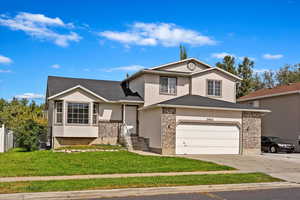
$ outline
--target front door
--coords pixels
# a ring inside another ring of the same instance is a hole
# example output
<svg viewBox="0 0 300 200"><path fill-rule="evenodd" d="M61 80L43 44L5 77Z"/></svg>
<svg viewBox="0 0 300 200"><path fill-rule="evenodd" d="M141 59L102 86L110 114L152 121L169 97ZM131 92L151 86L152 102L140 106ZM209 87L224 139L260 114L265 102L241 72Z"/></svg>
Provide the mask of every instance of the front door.
<svg viewBox="0 0 300 200"><path fill-rule="evenodd" d="M127 126L129 129L131 135L136 135L137 133L137 106L127 105L125 107L125 122Z"/></svg>

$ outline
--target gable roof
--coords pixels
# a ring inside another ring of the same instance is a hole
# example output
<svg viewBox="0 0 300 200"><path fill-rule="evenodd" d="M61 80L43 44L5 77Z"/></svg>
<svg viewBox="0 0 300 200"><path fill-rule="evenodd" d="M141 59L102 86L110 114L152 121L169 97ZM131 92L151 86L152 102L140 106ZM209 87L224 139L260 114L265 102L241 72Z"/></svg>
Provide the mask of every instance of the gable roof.
<svg viewBox="0 0 300 200"><path fill-rule="evenodd" d="M200 74L211 71L216 70L221 72L229 76L233 77L233 78L238 80L242 80L241 78L233 74L222 69L218 67L214 67L212 68L208 68L210 69L203 70L199 72L192 73L191 75L193 76L199 74Z"/></svg>
<svg viewBox="0 0 300 200"><path fill-rule="evenodd" d="M270 97L277 96L285 95L289 94L300 93L300 82L296 83L294 83L292 84L279 86L272 88L267 88L261 89L244 96L239 98L237 101L242 102L240 101L244 101L258 99Z"/></svg>
<svg viewBox="0 0 300 200"><path fill-rule="evenodd" d="M72 78L52 76L48 76L47 87L47 91L46 98L51 98L56 95L64 93L74 89L80 88L88 92L89 92L95 96L102 97L103 100L112 101L139 101L143 102L143 100L138 93L134 93L126 87L122 86L120 81L114 81L100 80L90 79Z"/></svg>
<svg viewBox="0 0 300 200"><path fill-rule="evenodd" d="M257 108L250 105L233 103L221 100L214 99L197 95L185 95L180 97L179 97L165 101L150 106L147 108L154 107L175 107L182 108L207 109L222 110L243 111L267 112L271 112L270 111L262 108Z"/></svg>
<svg viewBox="0 0 300 200"><path fill-rule="evenodd" d="M166 67L176 64L185 63L185 62L194 61L207 67L208 68L212 68L212 66L199 60L195 58L188 58L186 59L174 62L172 62L165 64L157 66L150 68L148 69L155 70L156 70Z"/></svg>

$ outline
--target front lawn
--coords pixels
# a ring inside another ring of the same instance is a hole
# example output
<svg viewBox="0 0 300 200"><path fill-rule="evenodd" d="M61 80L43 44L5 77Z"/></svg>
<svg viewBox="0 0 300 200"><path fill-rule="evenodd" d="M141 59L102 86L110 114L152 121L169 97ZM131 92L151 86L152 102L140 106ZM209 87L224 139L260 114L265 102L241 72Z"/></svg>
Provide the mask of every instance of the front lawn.
<svg viewBox="0 0 300 200"><path fill-rule="evenodd" d="M119 145L72 145L74 146L70 146L60 147L55 150L121 150L125 148Z"/></svg>
<svg viewBox="0 0 300 200"><path fill-rule="evenodd" d="M109 152L91 152L69 153L46 151L37 151L33 152L11 152L0 154L0 177L25 176L54 176L67 175L90 174L103 174L126 173L166 172L204 171L234 170L233 168L209 162L176 157L143 156L125 151Z"/></svg>
<svg viewBox="0 0 300 200"><path fill-rule="evenodd" d="M143 177L114 178L70 180L48 181L17 182L0 183L0 193L36 192L63 191L82 190L110 189L119 188L127 188L150 187L175 186L186 185L199 185L222 184L254 183L263 182L272 182L283 181L261 173L249 173L247 174L220 174L198 175L165 176Z"/></svg>

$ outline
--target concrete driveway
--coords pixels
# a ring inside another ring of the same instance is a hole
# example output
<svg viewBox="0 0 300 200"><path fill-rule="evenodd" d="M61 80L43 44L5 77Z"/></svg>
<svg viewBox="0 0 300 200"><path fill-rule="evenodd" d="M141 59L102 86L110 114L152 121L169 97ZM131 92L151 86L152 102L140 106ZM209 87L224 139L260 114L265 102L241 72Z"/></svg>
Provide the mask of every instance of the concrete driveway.
<svg viewBox="0 0 300 200"><path fill-rule="evenodd" d="M280 178L290 182L300 183L300 154L261 154L263 155L253 156L229 155L184 155L180 156L183 157L202 160L214 162L220 164L231 166L243 171L256 172L262 172L270 175L274 177Z"/></svg>

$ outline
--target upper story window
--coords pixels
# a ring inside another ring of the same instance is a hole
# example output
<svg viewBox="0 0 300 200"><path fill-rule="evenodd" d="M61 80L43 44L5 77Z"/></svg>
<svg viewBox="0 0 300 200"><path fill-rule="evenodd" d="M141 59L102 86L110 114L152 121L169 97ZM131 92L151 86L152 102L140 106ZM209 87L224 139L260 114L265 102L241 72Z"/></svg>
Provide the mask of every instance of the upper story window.
<svg viewBox="0 0 300 200"><path fill-rule="evenodd" d="M221 96L221 89L222 91L221 81L219 80L207 80L207 95L212 96Z"/></svg>
<svg viewBox="0 0 300 200"><path fill-rule="evenodd" d="M176 94L176 88L177 82L177 78L171 77L160 77L160 93L165 94Z"/></svg>
<svg viewBox="0 0 300 200"><path fill-rule="evenodd" d="M55 101L55 123L60 124L63 122L63 101Z"/></svg>
<svg viewBox="0 0 300 200"><path fill-rule="evenodd" d="M67 123L76 124L88 124L89 122L89 103L68 103L67 118Z"/></svg>
<svg viewBox="0 0 300 200"><path fill-rule="evenodd" d="M93 123L94 125L97 124L98 120L99 107L99 103L93 103Z"/></svg>

